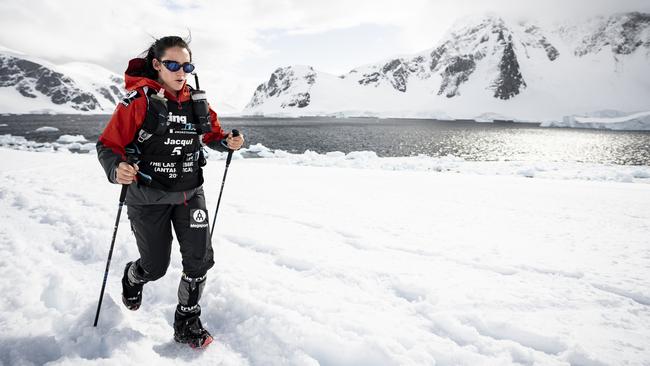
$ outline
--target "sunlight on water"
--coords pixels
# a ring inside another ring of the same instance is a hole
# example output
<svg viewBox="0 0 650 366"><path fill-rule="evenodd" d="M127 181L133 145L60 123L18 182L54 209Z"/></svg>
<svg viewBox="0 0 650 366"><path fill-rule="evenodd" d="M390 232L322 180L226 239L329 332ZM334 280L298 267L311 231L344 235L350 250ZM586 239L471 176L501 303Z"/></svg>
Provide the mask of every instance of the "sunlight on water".
<svg viewBox="0 0 650 366"><path fill-rule="evenodd" d="M237 128L245 134L247 145L260 143L270 148L299 153L309 150L321 153L336 151L348 152L368 150L376 152L380 156L409 156L421 154L438 157L451 155L474 161L548 161L581 162L639 165L650 165L650 132L617 131L555 128L541 128L534 124L502 123L482 123L402 119L341 118L310 117L306 118L279 119L257 118L222 118L222 127L227 130ZM82 134L90 141L95 141L109 119L109 115L76 116L23 115L19 116L0 116L0 134L13 134L41 142L54 141L62 134ZM59 128L56 132L34 132L38 127L51 126Z"/></svg>

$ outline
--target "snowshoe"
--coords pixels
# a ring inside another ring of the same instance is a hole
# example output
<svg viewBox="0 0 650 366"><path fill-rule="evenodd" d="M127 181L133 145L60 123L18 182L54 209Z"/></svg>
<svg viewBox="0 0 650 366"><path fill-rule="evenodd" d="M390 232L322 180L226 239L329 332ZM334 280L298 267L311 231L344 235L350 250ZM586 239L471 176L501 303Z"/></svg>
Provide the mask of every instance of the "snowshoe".
<svg viewBox="0 0 650 366"><path fill-rule="evenodd" d="M203 328L202 324L199 317L200 313L193 315L180 314L177 310L175 317L174 328L174 340L179 343L187 344L191 347L200 349L205 348L213 341L213 338L207 330Z"/></svg>
<svg viewBox="0 0 650 366"><path fill-rule="evenodd" d="M143 284L133 284L129 281L128 276L128 272L133 262L128 262L124 270L124 274L122 280L122 300L124 304L128 309L133 311L138 310L141 304L142 300L142 294Z"/></svg>

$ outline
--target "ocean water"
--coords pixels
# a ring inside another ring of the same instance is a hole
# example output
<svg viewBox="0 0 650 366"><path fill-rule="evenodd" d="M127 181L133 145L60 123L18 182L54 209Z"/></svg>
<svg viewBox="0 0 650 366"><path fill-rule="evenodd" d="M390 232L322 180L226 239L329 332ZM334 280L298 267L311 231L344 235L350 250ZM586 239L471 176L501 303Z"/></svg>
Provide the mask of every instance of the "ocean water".
<svg viewBox="0 0 650 366"><path fill-rule="evenodd" d="M309 150L321 153L333 151L374 151L380 156L409 156L421 154L432 156L443 156L452 155L475 161L515 161L519 160L581 162L633 165L650 165L650 132L634 131L619 131L555 128L541 128L538 124L502 123L480 123L465 121L449 121L410 119L346 118L317 117L299 118L260 118L235 117L220 119L225 130L238 129L245 135L246 145L260 143L270 148L299 153ZM11 115L0 117L0 135L9 134L40 142L53 142L62 134L83 135L90 141L96 141L111 115ZM34 132L42 126L57 127L58 131Z"/></svg>

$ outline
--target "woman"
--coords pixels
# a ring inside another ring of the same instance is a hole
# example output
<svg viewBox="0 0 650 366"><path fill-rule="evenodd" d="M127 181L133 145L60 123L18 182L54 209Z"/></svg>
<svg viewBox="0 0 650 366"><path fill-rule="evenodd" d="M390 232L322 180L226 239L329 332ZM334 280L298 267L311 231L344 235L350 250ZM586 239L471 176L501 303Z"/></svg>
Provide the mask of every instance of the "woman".
<svg viewBox="0 0 650 366"><path fill-rule="evenodd" d="M222 130L216 114L208 105L203 92L191 89L186 83L188 74L193 72L192 53L186 42L180 37L170 36L156 40L147 51L146 57L131 60L125 73L126 89L131 92L117 107L97 144L98 157L111 183L130 185L126 197L127 212L141 258L126 264L122 281L122 301L129 310L138 310L142 301L142 288L145 283L159 279L164 275L169 265L172 240L171 230L172 224L181 249L183 270L178 291L178 304L175 311L174 338L177 342L187 343L194 347L206 347L212 340L210 333L203 328L200 319L201 309L199 302L205 283L207 271L214 265L204 193L202 188L203 144L222 151L239 149L245 141L241 135L234 137Z"/></svg>

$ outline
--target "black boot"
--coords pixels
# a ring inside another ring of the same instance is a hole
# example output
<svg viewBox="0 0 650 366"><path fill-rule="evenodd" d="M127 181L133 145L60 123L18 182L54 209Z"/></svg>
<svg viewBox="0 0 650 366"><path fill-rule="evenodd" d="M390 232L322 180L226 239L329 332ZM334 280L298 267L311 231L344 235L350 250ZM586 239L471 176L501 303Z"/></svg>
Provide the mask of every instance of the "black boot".
<svg viewBox="0 0 650 366"><path fill-rule="evenodd" d="M179 343L184 343L188 344L193 348L205 348L214 340L207 330L203 328L200 318L201 313L200 308L196 312L187 313L181 310L179 305L175 313L174 330L174 340Z"/></svg>
<svg viewBox="0 0 650 366"><path fill-rule="evenodd" d="M126 266L124 272L122 280L122 300L124 304L128 309L133 311L138 310L141 304L142 300L142 294L143 284L133 284L129 281L128 274L130 267L135 263L129 262Z"/></svg>

